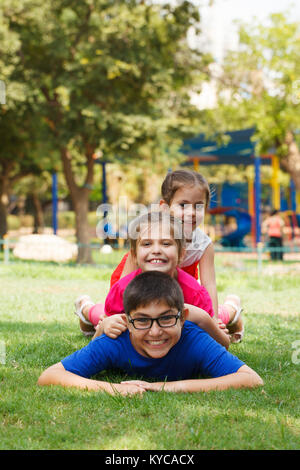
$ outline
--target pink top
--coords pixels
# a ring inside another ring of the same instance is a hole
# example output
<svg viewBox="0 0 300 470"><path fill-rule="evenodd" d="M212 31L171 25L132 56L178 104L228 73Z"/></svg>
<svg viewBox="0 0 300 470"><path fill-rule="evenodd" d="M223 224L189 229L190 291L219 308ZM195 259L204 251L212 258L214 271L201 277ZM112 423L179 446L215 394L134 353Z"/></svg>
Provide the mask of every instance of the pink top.
<svg viewBox="0 0 300 470"><path fill-rule="evenodd" d="M268 224L268 233L269 237L278 237L280 238L282 234L282 226L284 225L282 219L281 220L278 216L276 217L270 217L267 222Z"/></svg>
<svg viewBox="0 0 300 470"><path fill-rule="evenodd" d="M214 314L211 299L206 289L198 283L196 279L185 272L181 268L177 268L177 280L183 292L185 303L196 306L204 310L212 317ZM138 269L125 276L122 278L112 286L106 298L105 305L105 311L106 315L110 316L114 314L124 313L123 298L123 294L127 286L133 278L142 273L141 269Z"/></svg>

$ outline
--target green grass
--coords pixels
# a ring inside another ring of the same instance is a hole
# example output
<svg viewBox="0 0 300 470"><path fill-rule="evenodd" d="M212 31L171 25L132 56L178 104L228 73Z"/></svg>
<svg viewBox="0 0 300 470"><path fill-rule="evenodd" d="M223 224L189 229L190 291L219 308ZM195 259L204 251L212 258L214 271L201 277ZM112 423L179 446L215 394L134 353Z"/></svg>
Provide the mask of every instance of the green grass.
<svg viewBox="0 0 300 470"><path fill-rule="evenodd" d="M5 358L0 365L0 449L128 449L175 450L216 449L299 449L300 441L299 384L300 380L300 364L293 364L293 341L300 340L299 297L299 275L259 275L249 262L243 270L217 263L218 285L221 301L228 292L238 293L243 298L246 335L242 344L231 346L231 350L261 375L265 382L264 387L253 390L232 390L217 392L188 394L147 393L140 397L112 397L106 394L54 387L37 387L36 382L43 369L88 343L79 331L77 318L73 313L73 301L78 294L89 293L95 300L104 301L109 285L111 269L89 267L61 266L54 263L19 263L0 264L1 301L0 342L5 348ZM119 374L111 374L104 377L111 381L122 380Z"/></svg>

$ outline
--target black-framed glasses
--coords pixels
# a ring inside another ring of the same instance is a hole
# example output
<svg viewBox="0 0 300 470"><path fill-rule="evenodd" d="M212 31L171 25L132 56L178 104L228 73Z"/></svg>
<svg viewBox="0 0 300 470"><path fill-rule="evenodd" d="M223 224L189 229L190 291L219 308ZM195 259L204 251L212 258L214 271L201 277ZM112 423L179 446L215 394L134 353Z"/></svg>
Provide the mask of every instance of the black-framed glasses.
<svg viewBox="0 0 300 470"><path fill-rule="evenodd" d="M154 318L141 317L141 318L132 319L128 313L128 317L129 321L133 326L134 328L138 330L142 330L151 329L152 326L154 321L156 321L158 325L162 328L167 328L175 326L181 314L181 311L177 311L179 312L175 315L165 315L160 317Z"/></svg>

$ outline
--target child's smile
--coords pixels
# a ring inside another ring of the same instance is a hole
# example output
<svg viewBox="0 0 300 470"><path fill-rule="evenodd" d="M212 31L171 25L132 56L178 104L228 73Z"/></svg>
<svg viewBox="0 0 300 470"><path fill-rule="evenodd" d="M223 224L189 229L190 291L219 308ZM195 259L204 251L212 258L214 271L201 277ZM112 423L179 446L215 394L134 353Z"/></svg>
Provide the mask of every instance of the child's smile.
<svg viewBox="0 0 300 470"><path fill-rule="evenodd" d="M141 229L140 236L137 244L136 255L136 261L138 266L142 271L157 270L164 272L173 277L176 272L176 267L178 264L178 247L174 239L171 237L169 227L159 224L153 224L150 226L148 225Z"/></svg>
<svg viewBox="0 0 300 470"><path fill-rule="evenodd" d="M180 339L183 321L180 317L174 326L165 328L159 326L156 320L149 329L136 329L130 322L129 325L130 336L133 347L143 356L151 358L160 358L165 356L169 351ZM170 308L164 300L159 302L153 302L144 307L139 307L137 311L130 312L130 317L132 320L141 319L164 318L164 316L174 315L178 314L177 310ZM186 316L186 311L184 311L182 315Z"/></svg>

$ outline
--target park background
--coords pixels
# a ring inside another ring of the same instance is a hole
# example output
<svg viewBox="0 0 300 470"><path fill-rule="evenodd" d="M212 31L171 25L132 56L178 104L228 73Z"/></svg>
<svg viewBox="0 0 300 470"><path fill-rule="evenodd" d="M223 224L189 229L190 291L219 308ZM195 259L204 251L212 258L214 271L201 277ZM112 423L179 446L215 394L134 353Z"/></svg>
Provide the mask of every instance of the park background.
<svg viewBox="0 0 300 470"><path fill-rule="evenodd" d="M299 402L297 394L299 379L298 343L299 323L300 89L299 2L251 2L227 0L194 2L162 2L85 0L78 1L2 0L0 7L0 188L1 288L2 292L0 354L2 399L1 448L139 448L277 448L294 449L299 447ZM38 391L35 384L41 370L83 344L72 310L74 298L83 290L103 302L109 285L110 274L126 250L126 240L99 238L96 232L99 216L96 209L103 203L117 205L123 200L137 208L158 201L161 183L167 171L181 166L195 169L208 178L213 190L212 206L220 208L219 214L207 214L206 229L216 243L217 283L221 298L234 286L246 305L247 339L233 350L262 375L267 386L253 395L243 392L213 393L208 399L179 397L148 397L143 405L137 400L95 398L102 414L90 428L101 428L94 441L77 439L75 428L83 429L93 418L93 393L86 398L80 392ZM284 262L271 263L258 228L271 207L277 208L286 222ZM214 165L209 158L231 147L230 134L251 130L246 149L242 147L234 155L241 161ZM237 215L245 212L250 216L250 229L233 244L222 243L227 224L232 233L240 228ZM153 423L161 424L153 410L159 405L167 417L161 433L153 434ZM224 423L233 429L233 439L214 434ZM20 243L20 238L33 233L47 239L45 243L29 237L29 245ZM59 258L61 248L53 234L70 245L62 245L62 252L75 248L71 256ZM201 152L195 153L192 143L201 136ZM67 397L70 421L61 408ZM240 26L231 23L235 15L244 21ZM122 426L129 434L118 441ZM136 419L134 431L130 428L132 412ZM111 430L104 440L103 433L108 422ZM177 430L169 440L172 422ZM235 209L234 215L226 214L225 208ZM141 437L147 417L146 438ZM221 399L223 406L215 408L216 399ZM243 164L245 158L252 158L253 164ZM21 244L22 254L18 256L15 250ZM259 156L259 186L256 180ZM239 404L231 412L233 399ZM24 388L28 398L22 401ZM172 405L178 416L169 411Z"/></svg>

